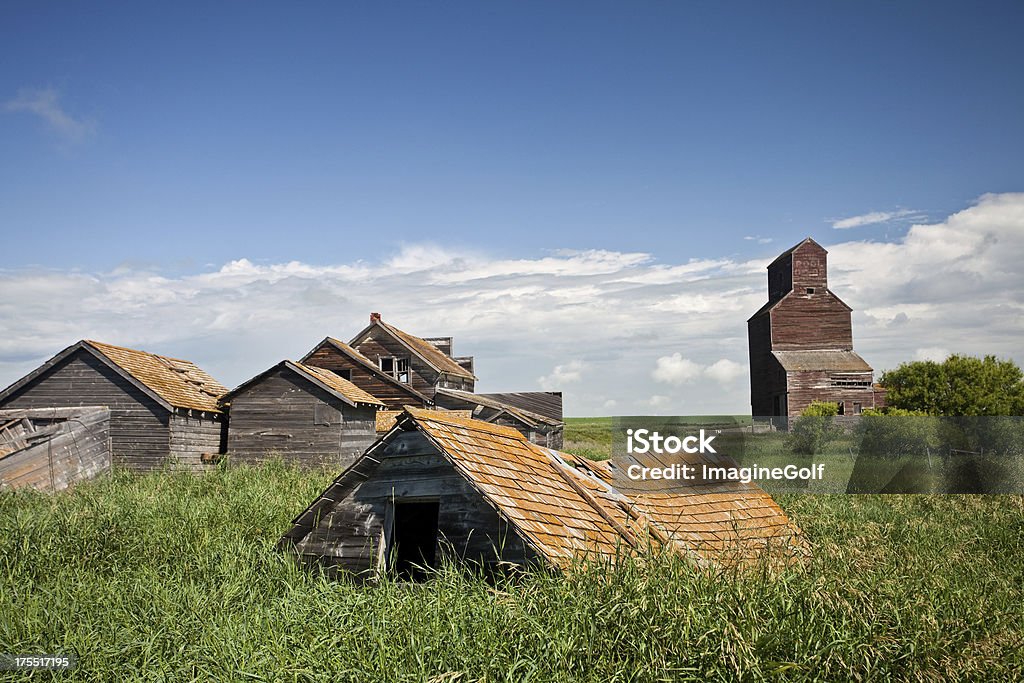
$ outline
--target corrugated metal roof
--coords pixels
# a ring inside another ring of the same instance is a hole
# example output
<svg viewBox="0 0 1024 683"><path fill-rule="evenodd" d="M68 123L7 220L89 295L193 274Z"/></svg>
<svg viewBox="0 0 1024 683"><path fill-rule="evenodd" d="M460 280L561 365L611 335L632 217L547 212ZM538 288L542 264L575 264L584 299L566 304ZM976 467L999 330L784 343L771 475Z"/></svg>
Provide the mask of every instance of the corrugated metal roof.
<svg viewBox="0 0 1024 683"><path fill-rule="evenodd" d="M496 399L489 395L450 389L438 388L435 393L435 399L437 394L452 397L465 402L487 407L504 412L516 418L523 424L531 428L536 427L537 423L542 423L550 425L560 425L563 421L553 419L544 415L520 408Z"/></svg>
<svg viewBox="0 0 1024 683"><path fill-rule="evenodd" d="M89 340L85 340L86 344L174 407L214 412L221 412L216 400L228 390L192 362Z"/></svg>
<svg viewBox="0 0 1024 683"><path fill-rule="evenodd" d="M852 351L826 350L802 350L800 351L772 351L773 354L787 372L800 371L869 372L873 369L856 353Z"/></svg>
<svg viewBox="0 0 1024 683"><path fill-rule="evenodd" d="M292 364L319 380L325 385L347 399L355 403L360 403L381 406L385 404L366 391L329 370L292 361Z"/></svg>
<svg viewBox="0 0 1024 683"><path fill-rule="evenodd" d="M474 395L497 401L503 404L512 406L529 413L539 415L560 423L564 421L563 414L562 392L493 392L491 393L480 393Z"/></svg>

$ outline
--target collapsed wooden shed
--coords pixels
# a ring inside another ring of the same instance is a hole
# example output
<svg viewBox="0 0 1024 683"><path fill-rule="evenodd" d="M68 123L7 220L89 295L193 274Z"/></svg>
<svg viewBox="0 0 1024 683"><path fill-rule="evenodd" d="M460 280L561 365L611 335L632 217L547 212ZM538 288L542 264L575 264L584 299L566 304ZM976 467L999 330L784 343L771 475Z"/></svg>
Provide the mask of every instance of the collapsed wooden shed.
<svg viewBox="0 0 1024 683"><path fill-rule="evenodd" d="M608 559L661 546L702 563L746 561L781 546L789 551L800 546L799 532L771 497L753 484L728 483L693 489L622 492L613 485L618 475L613 469L533 444L513 428L436 412L408 408L392 430L343 472L294 522L279 544L295 550L304 563L368 578L393 568L399 575L415 577L419 567L434 567L445 555L486 568L502 565L542 564L565 568L578 558Z"/></svg>
<svg viewBox="0 0 1024 683"><path fill-rule="evenodd" d="M84 339L63 350L38 368L0 392L0 409L102 406L110 409L110 435L113 466L141 470L159 469L165 465L199 470L205 466L204 457L220 453L226 433L226 421L216 399L227 390L196 365L188 361Z"/></svg>
<svg viewBox="0 0 1024 683"><path fill-rule="evenodd" d="M63 490L79 482L91 479L111 469L110 410L99 405L79 408L56 408L0 410L0 488L19 488L28 487L50 492Z"/></svg>
<svg viewBox="0 0 1024 683"><path fill-rule="evenodd" d="M376 439L376 412L385 405L366 391L328 370L285 360L244 383L221 398L221 404L230 414L227 450L233 462L260 463L274 457L309 465L329 464L348 465Z"/></svg>

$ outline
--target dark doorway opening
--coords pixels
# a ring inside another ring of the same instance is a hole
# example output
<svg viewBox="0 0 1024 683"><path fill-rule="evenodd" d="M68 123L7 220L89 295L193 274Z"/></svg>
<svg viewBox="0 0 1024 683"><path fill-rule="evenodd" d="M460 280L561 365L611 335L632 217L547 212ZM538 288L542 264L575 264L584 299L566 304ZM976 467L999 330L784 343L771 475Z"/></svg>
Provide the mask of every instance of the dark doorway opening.
<svg viewBox="0 0 1024 683"><path fill-rule="evenodd" d="M418 501L416 502L396 502L394 506L393 549L394 564L397 577L402 580L423 581L427 578L428 570L436 567L436 555L438 540L439 501Z"/></svg>

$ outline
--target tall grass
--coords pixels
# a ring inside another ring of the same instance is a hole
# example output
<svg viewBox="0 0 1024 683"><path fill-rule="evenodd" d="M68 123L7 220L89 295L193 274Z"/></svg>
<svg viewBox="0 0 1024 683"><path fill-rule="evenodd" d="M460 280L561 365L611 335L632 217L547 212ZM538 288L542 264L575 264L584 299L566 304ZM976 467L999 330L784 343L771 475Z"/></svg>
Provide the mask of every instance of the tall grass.
<svg viewBox="0 0 1024 683"><path fill-rule="evenodd" d="M652 557L610 570L589 565L567 574L536 572L488 583L448 566L423 586L388 582L363 588L305 573L272 547L278 536L334 475L273 464L263 469L231 468L196 477L187 473L120 474L59 495L0 492L0 652L78 652L82 664L67 680L496 681L818 680L1020 680L1024 673L1024 504L1016 497L794 496L781 501L807 533L815 551L807 564L776 572L761 568L737 572L698 571L672 558Z"/></svg>

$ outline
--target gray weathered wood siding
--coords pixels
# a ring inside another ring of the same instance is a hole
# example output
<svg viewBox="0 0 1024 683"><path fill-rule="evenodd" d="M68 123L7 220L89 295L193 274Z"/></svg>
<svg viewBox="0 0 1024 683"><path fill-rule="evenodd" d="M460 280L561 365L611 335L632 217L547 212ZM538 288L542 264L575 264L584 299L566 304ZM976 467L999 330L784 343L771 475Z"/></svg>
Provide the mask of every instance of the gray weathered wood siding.
<svg viewBox="0 0 1024 683"><path fill-rule="evenodd" d="M465 561L490 568L500 561L521 564L538 561L536 554L513 529L508 526L463 476L418 431L398 433L387 446L373 452L380 460L367 478L337 492L336 505L295 547L307 562L364 575L374 573L383 548L387 547L390 523L394 502L436 500L439 504L438 534L439 538L438 553L449 553Z"/></svg>
<svg viewBox="0 0 1024 683"><path fill-rule="evenodd" d="M27 418L36 424L36 429L25 435L28 446L0 457L0 488L18 488L29 487L44 491L60 491L79 482L93 478L111 470L110 410L104 407L91 407L84 410L54 409L0 410L0 422L12 418Z"/></svg>
<svg viewBox="0 0 1024 683"><path fill-rule="evenodd" d="M0 408L25 408L106 406L110 408L110 433L114 467L125 467L136 470L158 469L163 466L169 454L169 411L136 387L132 383L86 351L79 350L5 400Z"/></svg>
<svg viewBox="0 0 1024 683"><path fill-rule="evenodd" d="M772 350L798 350L802 349L849 350L853 349L851 312L832 292L816 290L813 295L796 290L770 310Z"/></svg>
<svg viewBox="0 0 1024 683"><path fill-rule="evenodd" d="M352 383L369 393L392 409L401 409L404 405L424 406L423 400L411 392L392 382L386 381L329 344L324 343L303 360L304 364L329 370L349 379Z"/></svg>
<svg viewBox="0 0 1024 683"><path fill-rule="evenodd" d="M379 358L388 356L409 358L410 364L410 372L409 383L412 388L429 397L433 396L434 389L439 377L439 373L385 331L376 326L369 331L366 337L353 347L376 364Z"/></svg>
<svg viewBox="0 0 1024 683"><path fill-rule="evenodd" d="M353 407L286 368L280 368L232 396L230 405L227 446L228 455L233 462L256 464L280 456L286 460L312 466L325 464L347 466L376 439L374 406Z"/></svg>
<svg viewBox="0 0 1024 683"><path fill-rule="evenodd" d="M189 414L179 411L170 417L169 430L169 462L175 467L196 470L208 469L209 464L203 462L203 455L211 456L222 452L228 422L220 416L214 417L209 414L205 417L194 414Z"/></svg>

